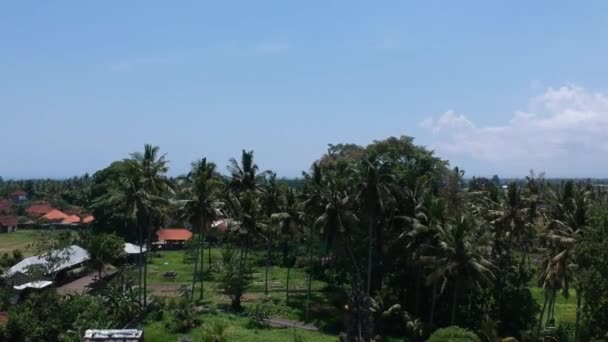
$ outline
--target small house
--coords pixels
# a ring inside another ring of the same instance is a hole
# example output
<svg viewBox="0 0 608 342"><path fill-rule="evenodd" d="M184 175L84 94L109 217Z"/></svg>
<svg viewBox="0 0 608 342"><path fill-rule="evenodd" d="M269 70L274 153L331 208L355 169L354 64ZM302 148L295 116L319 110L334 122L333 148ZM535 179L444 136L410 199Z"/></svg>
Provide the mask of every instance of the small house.
<svg viewBox="0 0 608 342"><path fill-rule="evenodd" d="M46 202L42 201L38 202L36 202L29 206L26 210L29 216L36 218L40 217L54 210L55 209Z"/></svg>
<svg viewBox="0 0 608 342"><path fill-rule="evenodd" d="M9 196L9 198L14 202L23 202L28 200L28 195L25 191L21 190L19 190L12 192Z"/></svg>
<svg viewBox="0 0 608 342"><path fill-rule="evenodd" d="M192 239L192 232L185 228L162 228L157 231L157 241L155 245L160 248L167 249L182 248L187 240Z"/></svg>
<svg viewBox="0 0 608 342"><path fill-rule="evenodd" d="M0 216L0 233L5 233L12 232L16 231L18 223L18 219L16 216L12 215L4 215Z"/></svg>
<svg viewBox="0 0 608 342"><path fill-rule="evenodd" d="M52 222L60 223L67 219L69 219L69 216L61 211L56 209L54 209L42 216L41 218L47 221Z"/></svg>

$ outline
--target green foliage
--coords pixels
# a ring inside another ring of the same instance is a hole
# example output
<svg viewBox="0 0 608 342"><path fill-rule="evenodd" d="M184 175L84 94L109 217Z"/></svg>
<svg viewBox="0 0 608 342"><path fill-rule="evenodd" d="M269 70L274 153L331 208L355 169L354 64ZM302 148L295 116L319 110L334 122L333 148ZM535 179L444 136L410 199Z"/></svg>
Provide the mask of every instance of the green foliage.
<svg viewBox="0 0 608 342"><path fill-rule="evenodd" d="M203 333L201 339L202 342L225 342L229 341L228 336L228 325L223 322L216 322L218 321L206 324L203 328Z"/></svg>
<svg viewBox="0 0 608 342"><path fill-rule="evenodd" d="M222 252L222 259L218 266L220 272L220 276L218 280L218 286L231 300L231 307L235 310L241 310L241 299L247 287L250 282L250 278L247 272L248 266L243 259L242 253L240 256L232 249L227 249Z"/></svg>
<svg viewBox="0 0 608 342"><path fill-rule="evenodd" d="M443 328L436 331L429 337L428 342L479 342L480 340L476 334L472 332L457 326L450 326L452 327Z"/></svg>
<svg viewBox="0 0 608 342"><path fill-rule="evenodd" d="M181 298L174 301L170 306L170 315L171 319L167 326L169 330L175 333L184 333L197 326L201 323L196 317L196 311L194 305L191 301L186 298Z"/></svg>
<svg viewBox="0 0 608 342"><path fill-rule="evenodd" d="M284 306L280 304L278 300L270 297L264 297L257 300L253 303L248 306L245 310L246 315L251 318L254 322L258 324L264 325L267 323L264 321L272 317L279 317L285 314L287 310Z"/></svg>
<svg viewBox="0 0 608 342"><path fill-rule="evenodd" d="M101 277L104 264L110 264L122 256L124 248L125 240L114 234L99 233L87 236L84 242L85 248L89 253L98 271L100 277Z"/></svg>

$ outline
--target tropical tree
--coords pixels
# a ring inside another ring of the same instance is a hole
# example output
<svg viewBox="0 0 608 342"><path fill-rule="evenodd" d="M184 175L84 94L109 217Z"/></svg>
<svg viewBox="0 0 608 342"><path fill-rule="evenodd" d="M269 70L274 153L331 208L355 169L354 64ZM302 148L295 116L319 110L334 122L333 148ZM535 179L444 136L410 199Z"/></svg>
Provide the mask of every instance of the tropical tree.
<svg viewBox="0 0 608 342"><path fill-rule="evenodd" d="M192 164L192 169L187 178L189 186L184 189L183 193L188 199L180 200L181 210L181 217L187 220L192 226L197 234L198 242L195 249L194 267L191 298L194 299L194 295L199 258L201 262L200 278L201 286L199 299L203 299L203 277L202 246L204 239L204 233L209 230L210 225L216 220L219 215L223 203L219 200L218 191L221 185L221 182L216 172L216 165L212 163L207 162L206 157Z"/></svg>
<svg viewBox="0 0 608 342"><path fill-rule="evenodd" d="M442 278L441 292L450 282L453 289L451 311L451 323L454 324L456 320L456 308L462 294L462 289L475 287L480 289L491 285L494 277L491 270L493 266L488 259L489 251L489 235L483 231L479 236L475 230L475 222L470 218L464 216L444 226L437 226L436 245L430 247L432 254L421 257L421 261L429 267L430 272L426 280L430 284Z"/></svg>

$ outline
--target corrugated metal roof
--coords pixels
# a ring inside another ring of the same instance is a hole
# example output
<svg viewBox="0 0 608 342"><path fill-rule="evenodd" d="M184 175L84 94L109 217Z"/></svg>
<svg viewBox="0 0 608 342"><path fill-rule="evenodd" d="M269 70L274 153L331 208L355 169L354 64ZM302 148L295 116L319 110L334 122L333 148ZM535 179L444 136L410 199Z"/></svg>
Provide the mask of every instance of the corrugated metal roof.
<svg viewBox="0 0 608 342"><path fill-rule="evenodd" d="M50 272L56 272L73 266L86 261L90 259L89 253L84 249L76 245L73 245L67 248L53 252L53 257L57 257L61 259L61 262L54 266ZM47 257L35 256L25 258L25 259L13 266L4 273L3 277L8 277L16 273L21 273L25 274L28 272L28 268L34 265L44 265L48 263Z"/></svg>
<svg viewBox="0 0 608 342"><path fill-rule="evenodd" d="M128 254L139 254L140 252L140 246L133 244L129 243L125 243L124 250L125 253ZM146 247L144 247L142 249L144 253L146 251Z"/></svg>

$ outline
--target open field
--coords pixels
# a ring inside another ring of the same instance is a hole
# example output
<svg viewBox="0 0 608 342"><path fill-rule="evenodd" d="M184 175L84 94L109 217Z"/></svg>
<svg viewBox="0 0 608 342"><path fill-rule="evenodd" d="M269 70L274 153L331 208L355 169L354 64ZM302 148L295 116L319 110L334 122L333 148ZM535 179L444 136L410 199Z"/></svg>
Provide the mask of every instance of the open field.
<svg viewBox="0 0 608 342"><path fill-rule="evenodd" d="M176 296L178 287L191 284L194 264L190 262L184 262L184 251L166 251L161 253L162 257L152 257L148 266L148 285L153 295L168 296ZM269 283L269 295L279 300L289 308L285 318L303 321L307 320L305 310L307 286L306 273L304 269L292 268L290 276L290 300L286 303L287 268L271 266L268 273ZM315 323L321 326L332 326L340 322L342 318L340 311L331 305L332 298L340 294L323 291L327 284L324 282L312 279L311 310L314 310L314 315L309 315L311 322L313 316L318 318ZM229 305L229 299L221 294L217 287L216 272L209 269L208 251L206 248L204 262L204 302L216 305ZM243 303L245 307L253 300L264 296L264 273L265 269L263 265L252 265L253 278L247 292L244 294ZM212 265L221 259L221 250L213 247L211 253ZM165 272L177 272L177 276L173 279L167 279L162 276ZM198 297L200 288L197 284L196 293ZM262 254L254 253L253 259ZM132 275L136 276L135 270Z"/></svg>
<svg viewBox="0 0 608 342"><path fill-rule="evenodd" d="M35 241L36 237L40 235L42 231L36 230L20 230L10 233L6 233L0 234L0 254L5 253L11 253L15 249L19 249L23 252L24 256L30 256L35 253L30 244Z"/></svg>
<svg viewBox="0 0 608 342"><path fill-rule="evenodd" d="M199 316L203 324L218 322L228 325L227 332L228 341L241 342L275 342L294 341L298 338L306 342L314 342L337 341L337 336L324 334L320 332L314 332L297 329L285 328L266 328L251 325L249 319L242 317L229 314L217 313L219 314L207 314ZM195 341L200 341L203 327L196 328L187 334L179 334L170 333L166 328L166 317L164 321L152 322L146 325L145 330L145 340L153 342L175 341L181 336L188 336Z"/></svg>

